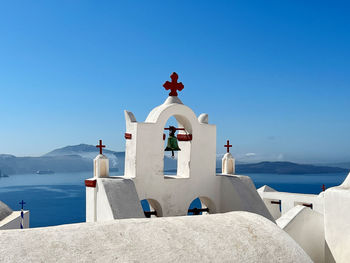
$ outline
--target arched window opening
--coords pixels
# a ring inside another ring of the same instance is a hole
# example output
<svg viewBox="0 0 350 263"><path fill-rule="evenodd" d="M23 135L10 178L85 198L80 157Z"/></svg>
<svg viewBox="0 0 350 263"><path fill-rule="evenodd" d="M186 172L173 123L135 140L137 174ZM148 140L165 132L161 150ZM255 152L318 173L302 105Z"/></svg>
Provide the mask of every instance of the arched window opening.
<svg viewBox="0 0 350 263"><path fill-rule="evenodd" d="M168 130L164 130L164 158L164 174L171 176L175 176L177 175L178 159L178 151L174 151L174 156L172 156L172 151L168 150L170 145L168 145L169 135L170 131ZM167 122L165 126L165 128L174 127L178 127L178 124L175 118L176 117L170 117ZM178 133L175 133L175 137L176 135Z"/></svg>
<svg viewBox="0 0 350 263"><path fill-rule="evenodd" d="M191 150L192 130L191 126L189 122L185 117L176 115L170 117L165 125L163 138L164 140L164 172L165 178L177 178L175 177L188 178L190 175L190 156Z"/></svg>
<svg viewBox="0 0 350 263"><path fill-rule="evenodd" d="M162 217L162 210L160 204L156 200L152 199L145 199L141 200L141 205L143 209L146 218Z"/></svg>
<svg viewBox="0 0 350 263"><path fill-rule="evenodd" d="M213 203L209 198L203 197L198 197L192 201L188 209L188 215L206 215L210 214L215 213L215 207Z"/></svg>

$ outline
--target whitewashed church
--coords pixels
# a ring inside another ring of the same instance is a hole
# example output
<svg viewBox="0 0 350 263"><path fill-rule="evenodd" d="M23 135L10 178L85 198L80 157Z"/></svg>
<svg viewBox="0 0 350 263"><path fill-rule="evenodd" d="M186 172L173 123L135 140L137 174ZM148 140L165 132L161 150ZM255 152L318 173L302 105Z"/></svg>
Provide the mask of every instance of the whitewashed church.
<svg viewBox="0 0 350 263"><path fill-rule="evenodd" d="M208 114L204 113L197 115L179 99L178 92L185 88L178 80L178 75L174 72L164 86L170 93L163 103L152 110L144 122L138 122L132 112L125 111L126 128L125 135L126 145L125 172L123 176L109 176L109 161L102 151L103 146L100 140L100 153L94 160L94 176L86 181L86 223L75 224L33 229L0 231L0 261L9 262L275 262L350 262L350 174L342 185L328 189L317 195L278 192L268 186L256 189L250 177L235 174L235 161L229 150L229 141L227 141L227 151L222 160L222 173L216 174L216 126L211 124ZM177 155L177 174L167 174L164 170L164 149ZM201 208L189 210L190 204L199 197ZM170 117L175 117L178 126L165 127ZM141 200L150 206L147 211L141 206ZM187 216L190 211L198 216Z"/></svg>

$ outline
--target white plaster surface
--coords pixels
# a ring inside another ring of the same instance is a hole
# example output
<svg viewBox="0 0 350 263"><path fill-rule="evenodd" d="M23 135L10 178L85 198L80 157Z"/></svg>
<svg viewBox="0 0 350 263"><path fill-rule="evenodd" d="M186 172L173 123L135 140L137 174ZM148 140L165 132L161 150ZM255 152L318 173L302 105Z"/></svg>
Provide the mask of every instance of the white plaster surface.
<svg viewBox="0 0 350 263"><path fill-rule="evenodd" d="M235 160L232 155L231 153L227 153L223 156L222 161L222 174L235 174Z"/></svg>
<svg viewBox="0 0 350 263"><path fill-rule="evenodd" d="M96 188L90 187L86 187L86 222L107 221L116 219L135 218L144 218L144 214L140 202L134 183L131 179L124 179L120 177L110 177L106 178L100 178L96 179ZM93 180L94 178L89 179Z"/></svg>
<svg viewBox="0 0 350 263"><path fill-rule="evenodd" d="M126 179L121 177L98 178L96 188L87 187L86 194L87 201L86 206L86 222L105 221L127 218L140 218L144 216L139 197L132 179ZM269 219L274 222L274 220L262 201L257 192L254 185L248 176L239 176L220 175L212 177L219 183L218 198L218 202L214 204L213 200L205 195L197 195L209 209L209 213L220 213L234 211L247 211L261 215ZM188 185L187 179L181 180L164 179L164 187L169 190L168 196L172 195L178 202L178 207L182 208L178 215L187 215L188 208L191 202L196 198L196 194L191 193L191 185ZM150 194L148 200L153 200L153 206L156 211L158 216L172 216L172 212L173 207L168 207L167 200L153 198L160 194L154 188L154 194ZM175 182L178 182L178 187L171 189ZM187 196L179 195L178 192L187 194ZM199 184L199 187L206 187Z"/></svg>
<svg viewBox="0 0 350 263"><path fill-rule="evenodd" d="M86 222L96 222L97 220L97 189L92 187L86 187ZM93 179L95 178L91 178L91 180Z"/></svg>
<svg viewBox="0 0 350 263"><path fill-rule="evenodd" d="M0 222L0 230L16 229L20 229L20 224L22 219L21 216L21 211L15 211L10 214L10 215L6 217L2 220ZM23 211L24 215L23 216L23 228L29 228L29 216L30 214L28 210Z"/></svg>
<svg viewBox="0 0 350 263"><path fill-rule="evenodd" d="M208 114L204 113L202 114L200 114L198 118L198 120L200 123L207 124L209 123L209 119Z"/></svg>
<svg viewBox="0 0 350 263"><path fill-rule="evenodd" d="M114 219L137 218L145 218L144 213L139 199L136 190L135 186L133 181L129 179L122 179L118 177L109 177L111 178L101 179L98 184L102 183L108 200L108 202L111 206L112 213Z"/></svg>
<svg viewBox="0 0 350 263"><path fill-rule="evenodd" d="M193 111L176 97L168 97L163 104L153 109L149 114L145 122L136 122L136 117L131 113L125 110L126 132L132 134L132 139L126 141L125 174L124 178L130 178L134 181L139 199L155 200L159 204L157 214L161 216L178 216L187 215L188 209L192 201L198 197L207 201L206 205L209 209L209 213L216 213L241 210L257 213L274 221L257 193L254 185L249 177L236 176L229 179L227 175L216 175L216 126L207 123L208 115L204 114L197 118ZM163 137L164 129L168 119L173 116L177 119L178 127L186 129L178 133L186 133L194 135L192 141L179 142L178 163L177 176L170 176L164 175L164 144Z"/></svg>
<svg viewBox="0 0 350 263"><path fill-rule="evenodd" d="M264 203L268 210L275 220L276 220L281 217L280 205L272 202L277 202L280 200L274 199L265 199L267 198L263 199Z"/></svg>
<svg viewBox="0 0 350 263"><path fill-rule="evenodd" d="M273 191L264 191L261 189L259 189L258 192L262 199L267 202L273 200L281 200L282 215L289 211L291 209L298 205L307 204L313 204L313 210L322 214L324 213L324 200L323 195L304 194ZM271 213L274 214L273 209L272 211L271 206L267 206Z"/></svg>
<svg viewBox="0 0 350 263"><path fill-rule="evenodd" d="M275 202L277 202L281 201L278 199L274 199L262 198L264 203L268 210L275 220L279 218L280 218L281 214L280 205ZM262 197L264 192L277 192L276 190L266 185L264 185L257 190L260 196ZM273 203L274 202L276 203Z"/></svg>
<svg viewBox="0 0 350 263"><path fill-rule="evenodd" d="M234 212L230 213L204 216L172 217L149 219L128 219L97 223L85 223L43 228L21 230L0 231L0 262L7 262L159 262L299 262L297 263L312 262L308 256L293 239L277 226L263 217L248 212Z"/></svg>
<svg viewBox="0 0 350 263"><path fill-rule="evenodd" d="M225 175L217 177L221 179L220 200L220 210L217 211L222 213L226 212L235 211L246 211L258 214L265 217L274 222L276 222L267 209L256 190L254 185L249 176L240 176L236 175L230 176Z"/></svg>
<svg viewBox="0 0 350 263"><path fill-rule="evenodd" d="M349 174L343 183L339 186L330 188L325 191L325 225L326 251L326 258L327 262L333 262L333 261L342 263L349 262L350 258L350 172Z"/></svg>
<svg viewBox="0 0 350 263"><path fill-rule="evenodd" d="M277 192L275 189L267 185L265 185L263 186L256 190L259 192Z"/></svg>
<svg viewBox="0 0 350 263"><path fill-rule="evenodd" d="M2 220L8 216L14 211L4 203L1 200L0 202L0 223L1 221Z"/></svg>
<svg viewBox="0 0 350 263"><path fill-rule="evenodd" d="M98 178L103 177L109 177L109 159L104 155L103 154L99 154L94 160L94 177Z"/></svg>
<svg viewBox="0 0 350 263"><path fill-rule="evenodd" d="M179 142L180 151L178 153L178 176L184 178L203 176L207 174L215 175L216 163L216 129L215 125L200 122L192 110L186 106L176 97L168 97L164 103L151 111L148 116L145 122L135 122L136 118L130 118L130 112L125 111L126 125L126 132L132 134L132 139L126 141L125 176L133 178L142 176L148 178L157 176L164 177L164 146L163 135L165 126L168 119L173 116L178 122L178 127L187 129L185 131L179 131L178 134L192 134L193 138L192 141Z"/></svg>
<svg viewBox="0 0 350 263"><path fill-rule="evenodd" d="M324 219L323 215L311 209L304 206L298 205L286 213L276 221L278 226L280 227L290 235L304 250L310 257L314 262L321 263L325 262L325 249L324 226Z"/></svg>

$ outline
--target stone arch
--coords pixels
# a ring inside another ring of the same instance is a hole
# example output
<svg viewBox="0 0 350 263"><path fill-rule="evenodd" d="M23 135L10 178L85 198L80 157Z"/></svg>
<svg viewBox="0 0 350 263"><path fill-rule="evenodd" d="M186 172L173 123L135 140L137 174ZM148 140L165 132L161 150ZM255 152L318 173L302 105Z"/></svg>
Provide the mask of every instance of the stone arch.
<svg viewBox="0 0 350 263"><path fill-rule="evenodd" d="M175 151L174 154L174 159L172 156L172 152L170 151L165 151L166 147L168 147L168 140L170 131L164 129L164 133L163 137L164 141L163 145L164 153L164 157L163 164L164 162L163 169L163 174L166 176L177 176L178 160L177 156L178 158L179 151ZM166 123L166 127L165 125L164 128L167 128L171 126L178 127L180 127L179 126L178 122L174 116L171 116ZM176 135L179 134L179 130L178 132L177 130Z"/></svg>
<svg viewBox="0 0 350 263"><path fill-rule="evenodd" d="M147 212L151 212L151 214L156 216L157 217L162 217L163 215L162 208L160 204L157 200L149 198L148 198L141 200L141 203L146 216L146 214ZM146 201L150 211L147 211L146 210L144 206L145 206L145 201ZM154 211L155 213L155 214L153 213Z"/></svg>
<svg viewBox="0 0 350 263"><path fill-rule="evenodd" d="M188 207L188 215L200 214L201 215L208 214L212 214L216 213L216 207L214 202L209 198L204 196L200 196L192 200ZM199 202L200 204L197 203ZM199 205L200 207L197 206Z"/></svg>
<svg viewBox="0 0 350 263"><path fill-rule="evenodd" d="M155 180L160 184L169 179L184 179L196 177L203 177L203 175L215 174L216 150L216 126L207 123L207 116L202 117L200 122L192 109L185 105L176 97L168 97L165 103L153 109L149 114L144 122L135 122L135 117L126 111L127 128L125 133L126 139L125 170L125 177L137 180L136 178L141 178L139 184L143 184L144 180ZM190 150L182 151L180 155L177 176L164 176L164 128L168 120L172 115L179 122L178 126L186 129L188 134L180 137L186 145L179 147L186 148L189 146ZM187 156L183 154L187 151Z"/></svg>
<svg viewBox="0 0 350 263"><path fill-rule="evenodd" d="M213 214L216 213L216 206L214 202L208 197L204 196L200 196L199 199L201 200L202 204L204 204L208 209L209 207L209 214Z"/></svg>
<svg viewBox="0 0 350 263"><path fill-rule="evenodd" d="M152 110L146 119L145 123L157 123L161 126L164 127L168 119L173 115L182 126L187 130L192 133L194 124L200 124L194 112L189 107L182 104L167 104L165 103L157 107Z"/></svg>
<svg viewBox="0 0 350 263"><path fill-rule="evenodd" d="M177 153L177 172L176 176L183 178L190 178L190 165L192 146L192 141L178 141L179 147L182 150ZM194 120L192 120L183 114L176 113L171 115L172 111L168 111L167 114L162 115L160 123L159 123L163 130L169 119L173 117L177 120L177 127L180 128L185 129L184 131L180 130L175 134L186 135L192 135L193 131L193 124L192 126L193 121L198 122L198 121L195 117L194 113L188 108L191 113L193 114ZM187 107L183 105L179 105L185 107ZM163 169L164 171L164 166Z"/></svg>

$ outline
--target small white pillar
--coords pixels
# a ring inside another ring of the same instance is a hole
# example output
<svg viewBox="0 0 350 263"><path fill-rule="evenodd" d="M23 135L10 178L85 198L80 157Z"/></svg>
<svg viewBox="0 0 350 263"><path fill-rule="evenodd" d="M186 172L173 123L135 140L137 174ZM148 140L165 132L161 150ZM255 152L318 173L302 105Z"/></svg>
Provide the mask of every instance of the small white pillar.
<svg viewBox="0 0 350 263"><path fill-rule="evenodd" d="M100 155L97 155L93 162L94 164L94 177L89 179L85 180L86 190L86 222L96 222L97 220L97 182L96 178L104 178L109 177L109 159L104 155L102 154L98 154Z"/></svg>
<svg viewBox="0 0 350 263"><path fill-rule="evenodd" d="M109 159L105 156L106 155L100 154L94 159L94 177L97 178L105 177L109 177Z"/></svg>
<svg viewBox="0 0 350 263"><path fill-rule="evenodd" d="M231 153L227 153L223 156L222 161L222 174L235 174L235 160Z"/></svg>

